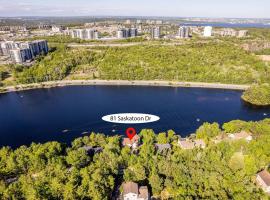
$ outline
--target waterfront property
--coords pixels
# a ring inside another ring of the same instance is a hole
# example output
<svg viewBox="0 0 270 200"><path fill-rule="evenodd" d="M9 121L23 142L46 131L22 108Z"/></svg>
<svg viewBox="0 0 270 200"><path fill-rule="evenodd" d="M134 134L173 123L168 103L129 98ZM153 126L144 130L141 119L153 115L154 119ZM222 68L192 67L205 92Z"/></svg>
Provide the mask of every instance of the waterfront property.
<svg viewBox="0 0 270 200"><path fill-rule="evenodd" d="M122 145L125 146L131 147L132 149L136 149L138 147L139 143L139 141L140 137L137 135L135 135L132 139L128 138L124 138L122 142Z"/></svg>
<svg viewBox="0 0 270 200"><path fill-rule="evenodd" d="M206 146L206 145L203 139L192 140L188 138L184 138L183 140L182 138L178 140L178 146L182 147L181 148L186 150L196 148L194 147L201 148L205 148Z"/></svg>
<svg viewBox="0 0 270 200"><path fill-rule="evenodd" d="M253 139L251 134L245 131L241 131L241 132L233 134L229 134L229 135L228 137L232 140L238 140L243 139L249 142Z"/></svg>
<svg viewBox="0 0 270 200"><path fill-rule="evenodd" d="M171 145L169 144L155 144L155 149L160 152L167 150L170 150L171 149Z"/></svg>
<svg viewBox="0 0 270 200"><path fill-rule="evenodd" d="M178 142L178 144L181 148L186 150L193 149L195 146L193 142L187 139L179 139Z"/></svg>

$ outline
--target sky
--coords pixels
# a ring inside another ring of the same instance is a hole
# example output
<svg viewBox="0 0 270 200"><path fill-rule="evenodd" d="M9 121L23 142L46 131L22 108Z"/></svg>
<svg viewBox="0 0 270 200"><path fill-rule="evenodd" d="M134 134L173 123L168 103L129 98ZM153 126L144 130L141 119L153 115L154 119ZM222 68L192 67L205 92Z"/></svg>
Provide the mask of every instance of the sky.
<svg viewBox="0 0 270 200"><path fill-rule="evenodd" d="M231 18L270 18L270 0L0 0L0 16L8 17L9 16L161 16L184 17L203 17L224 18L222 17Z"/></svg>

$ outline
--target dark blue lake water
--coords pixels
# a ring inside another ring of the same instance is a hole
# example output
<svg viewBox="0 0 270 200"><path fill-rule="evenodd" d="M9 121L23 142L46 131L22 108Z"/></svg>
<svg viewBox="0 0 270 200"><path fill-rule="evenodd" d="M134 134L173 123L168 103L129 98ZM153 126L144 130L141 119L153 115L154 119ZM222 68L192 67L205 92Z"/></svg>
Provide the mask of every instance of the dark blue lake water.
<svg viewBox="0 0 270 200"><path fill-rule="evenodd" d="M193 132L204 122L216 122L223 123L234 119L251 120L259 120L270 116L270 109L253 109L244 105L240 100L241 92L224 90L162 87L108 86L73 86L69 87L33 90L20 92L4 94L0 95L0 146L8 146L17 147L21 145L28 145L32 142L44 142L53 140L67 143L78 137L83 136L82 133L91 131L105 133L109 135L118 134L124 134L127 127L127 125L112 124L101 120L102 116L117 113L144 113L156 115L160 117L160 121L152 123L139 125L130 125L139 131L143 128L150 128L158 132L166 131L172 129L182 136L186 136ZM68 132L63 132L63 130L68 130Z"/></svg>

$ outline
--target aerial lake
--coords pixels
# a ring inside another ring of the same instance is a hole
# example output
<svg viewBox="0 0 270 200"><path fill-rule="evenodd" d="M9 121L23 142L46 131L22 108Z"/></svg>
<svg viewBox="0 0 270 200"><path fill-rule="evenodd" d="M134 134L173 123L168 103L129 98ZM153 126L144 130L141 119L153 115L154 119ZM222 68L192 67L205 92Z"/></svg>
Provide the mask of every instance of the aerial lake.
<svg viewBox="0 0 270 200"><path fill-rule="evenodd" d="M0 94L0 146L6 146L17 147L21 145L28 145L34 142L39 142L56 141L70 143L74 138L83 136L91 131L112 135L117 134L124 135L127 127L134 127L138 132L144 128L148 128L153 129L156 133L166 131L171 129L183 137L192 133L201 125L205 122L216 122L223 123L234 119L249 120L260 120L270 116L270 108L265 108L257 109L249 107L243 104L240 98L242 92L230 90L165 87L121 86L69 86L60 88L40 89ZM105 115L115 114L118 113L144 113L159 116L160 120L152 123L131 125L117 124L106 122L101 119Z"/></svg>

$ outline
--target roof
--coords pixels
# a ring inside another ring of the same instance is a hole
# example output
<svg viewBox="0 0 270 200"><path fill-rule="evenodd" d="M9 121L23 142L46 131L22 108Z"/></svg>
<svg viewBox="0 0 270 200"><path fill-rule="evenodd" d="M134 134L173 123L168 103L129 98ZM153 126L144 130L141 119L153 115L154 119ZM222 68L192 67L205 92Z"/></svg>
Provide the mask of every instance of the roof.
<svg viewBox="0 0 270 200"><path fill-rule="evenodd" d="M124 195L129 193L133 193L138 194L138 184L133 182L125 182L127 183L123 183L123 193Z"/></svg>
<svg viewBox="0 0 270 200"><path fill-rule="evenodd" d="M245 131L241 131L240 133L236 133L234 134L235 138L246 138L252 135L250 134Z"/></svg>
<svg viewBox="0 0 270 200"><path fill-rule="evenodd" d="M171 145L169 144L155 144L155 147L159 150L161 151L165 149L171 149Z"/></svg>
<svg viewBox="0 0 270 200"><path fill-rule="evenodd" d="M138 142L140 137L137 135L135 135L132 139L131 141L129 138L124 138L122 142L122 143L124 146L127 145L132 145L134 143Z"/></svg>
<svg viewBox="0 0 270 200"><path fill-rule="evenodd" d="M147 186L141 186L139 189L139 198L142 198L147 200L148 198L149 200L149 194Z"/></svg>
<svg viewBox="0 0 270 200"><path fill-rule="evenodd" d="M264 170L260 172L256 175L260 176L260 177L264 182L267 186L270 186L270 173L266 170Z"/></svg>
<svg viewBox="0 0 270 200"><path fill-rule="evenodd" d="M94 148L91 146L84 146L81 148L88 152L89 151L90 151Z"/></svg>
<svg viewBox="0 0 270 200"><path fill-rule="evenodd" d="M200 139L196 139L198 140L194 140L195 144L195 146L205 146L205 144L204 140Z"/></svg>
<svg viewBox="0 0 270 200"><path fill-rule="evenodd" d="M194 143L190 141L186 140L179 140L179 144L182 148L186 149L190 149L194 148Z"/></svg>

